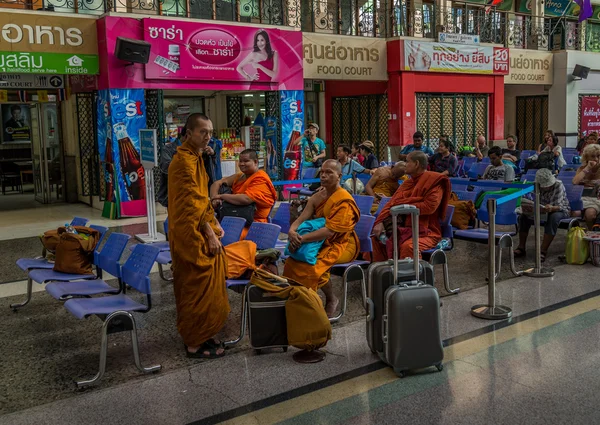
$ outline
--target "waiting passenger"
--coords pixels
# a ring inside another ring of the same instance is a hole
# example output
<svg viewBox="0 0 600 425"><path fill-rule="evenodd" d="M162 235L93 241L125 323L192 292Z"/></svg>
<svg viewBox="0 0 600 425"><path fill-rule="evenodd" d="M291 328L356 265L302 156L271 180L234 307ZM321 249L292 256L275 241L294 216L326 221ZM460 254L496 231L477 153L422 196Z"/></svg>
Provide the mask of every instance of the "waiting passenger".
<svg viewBox="0 0 600 425"><path fill-rule="evenodd" d="M561 146L559 146L558 137L554 136L547 139L546 142L546 147L540 153L549 152L553 153L556 160L556 164L559 169L567 164L563 156Z"/></svg>
<svg viewBox="0 0 600 425"><path fill-rule="evenodd" d="M456 175L456 171L458 167L458 160L452 151L453 147L452 143L445 139L440 138L438 152L429 158L429 169L432 171L437 172L450 177L454 177Z"/></svg>
<svg viewBox="0 0 600 425"><path fill-rule="evenodd" d="M348 146L344 145L340 145L337 149L337 158L340 163L342 167L342 175L349 175L355 172L360 173L373 174L375 171L375 169L369 170L364 167L358 162L351 158L352 150Z"/></svg>
<svg viewBox="0 0 600 425"><path fill-rule="evenodd" d="M266 223L270 212L277 199L277 193L268 175L265 171L258 169L258 157L255 150L247 149L240 153L239 160L240 173L224 178L215 182L211 188L211 201L214 208L218 208L224 201L232 204L241 206L255 204L256 208L254 215L254 221ZM224 185L230 187L232 193L228 194L227 193L219 194L220 189ZM242 239L246 237L249 227L246 227L242 234Z"/></svg>
<svg viewBox="0 0 600 425"><path fill-rule="evenodd" d="M360 153L365 157L364 168L368 170L373 170L379 167L379 162L377 158L374 154L375 148L373 142L367 140L362 142L359 148Z"/></svg>
<svg viewBox="0 0 600 425"><path fill-rule="evenodd" d="M517 164L520 160L520 151L516 149L517 140L515 136L509 135L506 140L507 144L507 148L502 149L502 155L503 159L510 160L513 164Z"/></svg>
<svg viewBox="0 0 600 425"><path fill-rule="evenodd" d="M600 199L598 199L600 180L600 145L596 144L591 144L584 149L582 157L582 163L572 181L573 184L585 186L582 199L583 203L583 213L588 229L592 229L595 221L600 215Z"/></svg>
<svg viewBox="0 0 600 425"><path fill-rule="evenodd" d="M540 212L548 214L544 227L544 235L541 247L541 261L544 262L549 248L557 232L561 220L568 218L570 215L570 205L564 185L561 181L556 179L550 170L545 168L537 170L535 180L539 184L540 190ZM523 212L519 217L519 244L517 248L514 252L514 257L524 257L526 254L526 243L529 231L534 222L533 215L533 203L535 198L533 192L525 195L521 205ZM525 202L526 198L529 202Z"/></svg>
<svg viewBox="0 0 600 425"><path fill-rule="evenodd" d="M283 275L296 281L313 290L322 289L326 297L326 304L325 309L329 317L333 316L339 303L333 292L330 282L330 268L335 264L340 264L352 261L358 256L359 242L354 229L360 218L360 212L352 196L340 186L341 175L341 166L337 160L326 160L323 165L320 174L321 187L325 188L310 197L306 207L298 218L290 227L288 237L290 250L294 252L304 243L324 240L314 266L291 258L286 259ZM296 230L305 221L314 218L325 218L326 222L325 227L307 234L299 235Z"/></svg>
<svg viewBox="0 0 600 425"><path fill-rule="evenodd" d="M391 197L395 193L399 186L399 181L405 177L406 162L397 162L395 165L378 168L368 182L365 188L365 193L370 196L374 196L374 203L371 212L374 213L377 211L380 202L383 197Z"/></svg>
<svg viewBox="0 0 600 425"><path fill-rule="evenodd" d="M407 155L415 151L419 151L424 152L428 157L434 154L433 150L428 146L423 144L424 138L422 132L418 131L413 134L413 144L406 145L402 150L399 156L399 161L406 161Z"/></svg>
<svg viewBox="0 0 600 425"><path fill-rule="evenodd" d="M386 260L392 257L393 252L392 237L392 220L390 210L394 205L411 204L420 209L419 224L419 256L421 251L433 248L442 240L441 221L445 215L451 191L450 180L444 175L426 170L427 164L427 156L422 152L413 152L408 155L406 166L406 172L411 178L405 181L398 189L390 201L382 210L375 222L373 230L373 261L377 262ZM398 226L399 244L399 258L413 257L413 248L410 217L400 221ZM380 238L383 233L388 241L384 244Z"/></svg>
<svg viewBox="0 0 600 425"><path fill-rule="evenodd" d="M214 129L212 123L205 115L194 113L189 116L186 123L186 139L173 158L168 170L169 174L168 200L170 250L172 255L173 283L177 313L177 327L186 347L187 357L200 358L211 358L223 356L225 352L221 343L212 339L222 328L226 321L230 310L225 282L227 268L226 259L220 240L224 233L214 215L214 211L209 200L208 179L201 156L209 142Z"/></svg>
<svg viewBox="0 0 600 425"><path fill-rule="evenodd" d="M513 167L503 162L502 157L502 151L500 147L496 146L490 148L488 154L491 163L485 170L482 179L508 182L512 182L515 177L515 173Z"/></svg>

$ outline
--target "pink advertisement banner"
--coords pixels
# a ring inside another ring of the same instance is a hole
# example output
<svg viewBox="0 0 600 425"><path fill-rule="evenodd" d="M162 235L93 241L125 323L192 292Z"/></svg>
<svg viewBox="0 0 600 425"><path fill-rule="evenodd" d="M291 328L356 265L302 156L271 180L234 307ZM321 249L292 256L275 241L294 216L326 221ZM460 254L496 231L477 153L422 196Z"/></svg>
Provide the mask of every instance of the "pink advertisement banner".
<svg viewBox="0 0 600 425"><path fill-rule="evenodd" d="M145 67L145 78L151 80L182 80L235 82L244 84L247 89L267 89L280 90L303 89L302 52L302 34L297 31L285 31L274 28L260 28L244 26L222 25L204 22L194 22L147 18L143 20L144 32L144 39L151 44L150 60Z"/></svg>

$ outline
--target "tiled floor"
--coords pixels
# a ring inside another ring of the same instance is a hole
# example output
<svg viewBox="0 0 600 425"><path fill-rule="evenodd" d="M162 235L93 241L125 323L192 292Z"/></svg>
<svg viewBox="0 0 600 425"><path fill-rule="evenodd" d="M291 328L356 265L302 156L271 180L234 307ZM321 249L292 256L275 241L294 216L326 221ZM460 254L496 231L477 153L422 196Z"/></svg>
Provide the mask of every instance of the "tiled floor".
<svg viewBox="0 0 600 425"><path fill-rule="evenodd" d="M0 417L1 424L112 423L157 424L215 423L254 424L287 423L291 424L474 423L598 423L600 419L596 401L598 374L594 366L600 361L600 281L591 278L598 270L591 266L562 266L557 269L556 277L538 280L524 277L500 282L497 289L499 299L514 309L515 320L496 323L496 330L490 333L492 323L469 315L471 305L485 301L487 289L481 288L445 299L442 311L443 337L450 344L445 350L445 371L414 375L400 380L370 352L365 341L364 316L335 327L332 341L327 346L328 354L324 362L312 365L296 364L291 358L294 348L285 355L279 351L258 356L248 349L231 353L222 359L205 362L184 362L150 377L140 377L132 366L126 339L120 338L113 350L125 358L115 369L115 358L108 363L107 380L101 386L78 393L73 386L54 388L55 394L61 399ZM3 364L10 363L10 356L23 356L37 345L63 341L47 353L57 365L81 376L91 375L98 361L93 347L99 342L86 344L85 352L74 342L58 338L52 334L60 330L62 338L82 327L65 316L44 308L19 312L22 332L27 333L46 322L43 338L22 335L20 341L29 341L23 348L11 347L3 353ZM180 342L172 331L167 338L162 328L172 330L173 312L170 307L165 315L161 315L141 321L142 360L146 363L165 362L170 351L158 347L171 345L179 350ZM55 371L38 371L30 385L39 385ZM129 378L124 384L110 384L122 369ZM155 299L158 306L166 304L169 287ZM20 385L18 374L9 375Z"/></svg>

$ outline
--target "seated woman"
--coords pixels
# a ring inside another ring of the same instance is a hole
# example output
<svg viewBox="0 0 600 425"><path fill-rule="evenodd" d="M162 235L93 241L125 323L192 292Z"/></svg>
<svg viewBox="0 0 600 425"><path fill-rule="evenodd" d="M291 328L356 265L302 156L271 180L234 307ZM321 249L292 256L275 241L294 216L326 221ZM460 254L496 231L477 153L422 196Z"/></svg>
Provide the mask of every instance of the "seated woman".
<svg viewBox="0 0 600 425"><path fill-rule="evenodd" d="M598 198L598 186L600 183L600 145L596 144L590 144L583 150L582 163L572 181L575 185L584 185L585 187L582 199L583 203L583 213L588 229L592 229L595 221L599 215L600 211L600 201Z"/></svg>
<svg viewBox="0 0 600 425"><path fill-rule="evenodd" d="M548 152L552 152L557 159L557 164L558 169L567 164L564 158L562 152L562 148L558 145L558 136L553 136L546 139L546 147L539 153Z"/></svg>
<svg viewBox="0 0 600 425"><path fill-rule="evenodd" d="M554 238L558 229L561 220L568 218L570 215L570 204L566 194L565 188L562 182L556 179L549 169L541 169L536 172L535 182L539 184L540 190L540 212L548 215L544 227L544 236L541 248L541 262L545 261L548 249ZM532 208L525 212L526 205L530 206L534 199L534 194L529 192L524 198L532 202L523 202L522 206L524 213L519 216L519 246L514 252L514 257L523 257L526 253L526 243L529 231L534 222Z"/></svg>
<svg viewBox="0 0 600 425"><path fill-rule="evenodd" d="M360 154L364 156L365 160L363 165L365 169L370 170L375 169L379 167L379 162L377 158L374 154L375 148L374 143L366 139L359 147Z"/></svg>
<svg viewBox="0 0 600 425"><path fill-rule="evenodd" d="M219 180L212 184L210 191L210 196L212 204L215 209L224 201L231 204L243 206L254 203L257 206L254 214L254 221L266 223L270 212L277 198L277 193L267 173L258 169L258 157L255 150L247 149L240 153L239 158L239 167L242 172ZM232 194L219 194L220 189L224 185L230 186L232 190ZM242 234L241 239L244 239L250 227L246 227Z"/></svg>
<svg viewBox="0 0 600 425"><path fill-rule="evenodd" d="M440 138L438 151L429 158L429 170L443 174L449 177L455 177L458 166L458 162L456 156L452 153L453 145L448 140Z"/></svg>

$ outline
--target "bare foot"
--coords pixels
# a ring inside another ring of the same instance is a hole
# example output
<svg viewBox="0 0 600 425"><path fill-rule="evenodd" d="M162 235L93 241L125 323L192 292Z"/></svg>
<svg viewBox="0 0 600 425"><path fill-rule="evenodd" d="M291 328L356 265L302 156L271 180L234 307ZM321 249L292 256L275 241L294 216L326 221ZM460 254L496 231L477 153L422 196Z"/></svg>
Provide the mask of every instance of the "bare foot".
<svg viewBox="0 0 600 425"><path fill-rule="evenodd" d="M325 310L328 317L329 318L335 317L334 316L336 311L339 304L339 299L335 297L326 300Z"/></svg>

